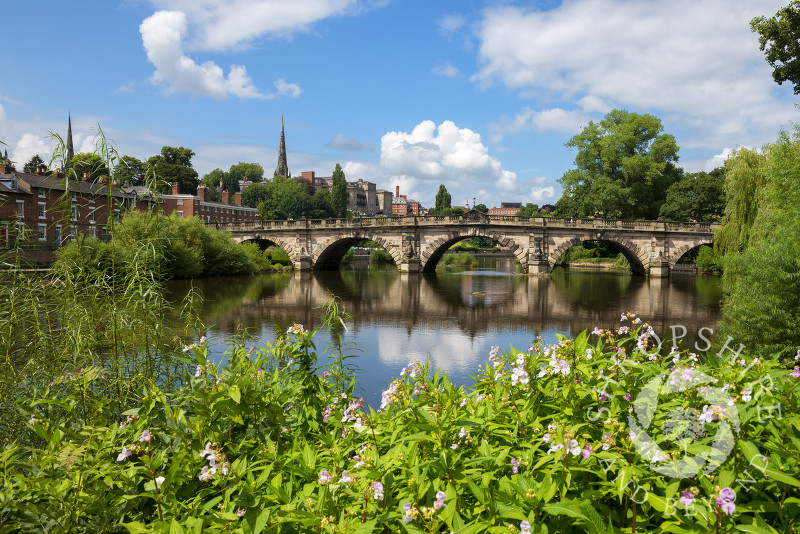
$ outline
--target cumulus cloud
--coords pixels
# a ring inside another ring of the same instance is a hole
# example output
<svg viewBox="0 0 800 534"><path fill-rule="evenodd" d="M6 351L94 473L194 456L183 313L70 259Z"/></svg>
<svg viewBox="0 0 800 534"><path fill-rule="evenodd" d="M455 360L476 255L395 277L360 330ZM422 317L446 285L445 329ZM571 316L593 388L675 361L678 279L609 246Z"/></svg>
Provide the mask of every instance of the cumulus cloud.
<svg viewBox="0 0 800 534"><path fill-rule="evenodd" d="M199 64L184 54L182 48L182 40L186 33L188 23L185 13L178 11L159 11L144 20L140 27L143 43L149 61L155 66L156 70L151 79L156 84L166 84L170 92L187 92L215 98L224 98L230 95L246 98L268 98L269 95L260 94L248 75L244 66L234 64L226 77L221 67L210 61Z"/></svg>
<svg viewBox="0 0 800 534"><path fill-rule="evenodd" d="M479 134L467 128L459 128L451 121L445 121L437 126L433 121L427 120L420 123L410 132L389 132L381 138L381 167L394 179L402 177L406 179L413 177L420 182L414 185L422 197L416 199L425 202L432 200L439 184L445 184L454 199L470 197L477 186L485 186L489 184L502 191L513 191L519 186L516 173L504 169L501 162L488 154L488 149L483 143Z"/></svg>
<svg viewBox="0 0 800 534"><path fill-rule="evenodd" d="M755 3L748 0L654 0L646 3L627 0L574 0L547 11L503 5L485 10L479 29L481 69L471 79L483 87L500 83L525 95L574 101L581 111L526 109L507 125L535 129L549 129L579 122L583 113L602 113L609 106L657 112L674 127L696 128L697 134L682 141L681 146L718 149L753 135L774 135L776 128L799 116L789 99L779 101L770 70L758 48L757 36L748 30L751 17L777 11L785 2L775 0ZM714 20L714 29L710 32L708 22Z"/></svg>
<svg viewBox="0 0 800 534"><path fill-rule="evenodd" d="M49 159L50 149L48 144L45 140L38 136L30 133L24 133L16 143L13 148L13 152L9 154L10 159L16 163L16 167L20 169L35 155L39 155L46 163Z"/></svg>
<svg viewBox="0 0 800 534"><path fill-rule="evenodd" d="M328 142L325 146L332 149L360 152L364 152L375 151L375 148L368 140L360 141L354 138L350 138L341 133L337 133L332 140Z"/></svg>
<svg viewBox="0 0 800 534"><path fill-rule="evenodd" d="M503 116L489 126L492 133L492 141L496 143L503 139L504 135L513 133L534 131L539 132L557 132L571 134L576 133L594 117L598 112L604 114L612 109L604 100L592 95L588 95L576 100L577 108L572 110L557 108L535 110L527 106L522 109L514 118Z"/></svg>
<svg viewBox="0 0 800 534"><path fill-rule="evenodd" d="M432 69L433 73L444 77L453 78L461 78L463 75L460 70L456 67L449 63L445 63L447 64L437 66Z"/></svg>
<svg viewBox="0 0 800 534"><path fill-rule="evenodd" d="M438 20L439 31L446 36L450 37L463 29L466 24L466 20L462 15L453 14L447 15Z"/></svg>
<svg viewBox="0 0 800 534"><path fill-rule="evenodd" d="M0 122L4 122L6 119L6 114L4 109L2 105L0 105Z"/></svg>

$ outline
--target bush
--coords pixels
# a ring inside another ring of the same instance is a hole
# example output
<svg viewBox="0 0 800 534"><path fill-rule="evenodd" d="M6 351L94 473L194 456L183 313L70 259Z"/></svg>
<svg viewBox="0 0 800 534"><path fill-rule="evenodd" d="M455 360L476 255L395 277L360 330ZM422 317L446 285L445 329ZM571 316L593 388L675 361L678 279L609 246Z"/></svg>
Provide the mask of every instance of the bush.
<svg viewBox="0 0 800 534"><path fill-rule="evenodd" d="M713 248L708 246L701 246L698 251L697 256L695 259L695 264L700 271L709 273L718 274L722 273L723 269L722 259L718 257Z"/></svg>
<svg viewBox="0 0 800 534"><path fill-rule="evenodd" d="M117 416L113 424L90 422L75 431L47 412L50 404L80 403L76 397L51 400L47 393L21 404L31 432L43 445L36 448L19 441L0 452L3 476L0 497L0 526L4 531L253 532L511 532L608 533L633 532L794 532L800 525L800 485L796 444L800 439L797 421L799 369L738 355L658 354L650 328L628 315L618 332L595 330L592 344L586 332L548 347L535 342L526 351L493 349L471 388L455 387L444 374L413 361L385 391L379 411L352 397L353 383L321 375L311 335L296 324L273 345L251 354L242 346L233 346L224 367L210 364L204 339L186 348L196 367L182 388L168 392L151 383L140 403ZM84 370L75 379L89 386L104 379L96 371Z"/></svg>
<svg viewBox="0 0 800 534"><path fill-rule="evenodd" d="M474 265L477 261L472 254L465 252L458 253L445 253L439 262L439 265L447 267L466 267Z"/></svg>

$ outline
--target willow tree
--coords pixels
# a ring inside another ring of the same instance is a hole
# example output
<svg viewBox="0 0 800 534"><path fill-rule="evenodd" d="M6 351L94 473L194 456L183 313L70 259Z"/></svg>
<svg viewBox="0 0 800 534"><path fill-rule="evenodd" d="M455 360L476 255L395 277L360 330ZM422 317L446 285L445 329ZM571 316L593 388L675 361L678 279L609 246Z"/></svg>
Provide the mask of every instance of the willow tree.
<svg viewBox="0 0 800 534"><path fill-rule="evenodd" d="M777 142L760 153L750 150L740 150L729 160L726 187L728 202L724 226L717 235L718 245L725 253L725 273L723 278L726 292L723 308L724 315L723 332L733 337L736 344L743 343L750 351L768 355L794 355L800 347L800 209L800 130L793 135L783 132Z"/></svg>

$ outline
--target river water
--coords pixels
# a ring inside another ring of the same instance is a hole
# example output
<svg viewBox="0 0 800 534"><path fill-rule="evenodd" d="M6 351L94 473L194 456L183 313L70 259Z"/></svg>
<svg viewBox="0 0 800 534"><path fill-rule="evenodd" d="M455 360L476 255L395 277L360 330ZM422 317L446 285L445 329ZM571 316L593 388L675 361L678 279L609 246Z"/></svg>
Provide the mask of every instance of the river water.
<svg viewBox="0 0 800 534"><path fill-rule="evenodd" d="M273 340L295 322L311 328L321 325L322 305L331 293L340 299L343 309L351 315L344 333L345 353L355 356L351 361L358 367L358 392L371 406L378 407L381 391L411 360L426 361L443 370L457 384L469 384L479 365L485 364L491 347L526 349L534 336L543 336L545 343L554 343L558 332L572 337L585 329L618 327L621 312L634 312L651 325L663 340L687 329L683 347L705 344L698 334L702 328L715 330L720 317L721 286L719 277L677 274L668 279L646 278L623 272L606 272L557 269L548 277L515 275L511 258L482 258L476 269L419 274L401 274L395 270L360 269L307 273L276 274L170 282L170 292L176 301L186 294L191 284L204 300L201 311L215 358L224 358L225 340L235 332L247 329L248 345L261 345ZM325 349L331 338L321 330L314 339L318 350Z"/></svg>

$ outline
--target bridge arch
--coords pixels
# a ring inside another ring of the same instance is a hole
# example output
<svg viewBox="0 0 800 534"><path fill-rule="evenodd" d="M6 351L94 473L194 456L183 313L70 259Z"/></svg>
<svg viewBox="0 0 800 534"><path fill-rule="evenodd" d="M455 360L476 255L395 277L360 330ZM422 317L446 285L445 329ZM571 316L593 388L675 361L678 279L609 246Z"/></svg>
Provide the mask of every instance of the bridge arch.
<svg viewBox="0 0 800 534"><path fill-rule="evenodd" d="M428 244L420 254L420 258L423 272L430 272L434 271L439 261L451 246L460 241L476 237L487 237L495 240L502 246L506 246L510 248L516 258L523 266L527 266L527 251L520 246L514 240L507 236L496 232L472 232L467 234L454 234L444 235L436 238Z"/></svg>
<svg viewBox="0 0 800 534"><path fill-rule="evenodd" d="M646 274L648 268L650 264L647 252L642 250L638 245L631 240L627 239L618 239L606 238L602 236L599 238L594 235L586 235L567 238L547 256L551 268L555 266L559 258L570 248L578 244L589 241L601 241L609 244L621 252L631 265L631 269L634 274Z"/></svg>
<svg viewBox="0 0 800 534"><path fill-rule="evenodd" d="M361 241L366 239L374 241L381 245L392 257L396 265L399 266L402 258L402 254L399 247L389 241L382 236L359 232L352 236L342 237L334 237L325 239L316 243L312 255L312 268L315 270L335 270L339 268L342 259L348 250Z"/></svg>
<svg viewBox="0 0 800 534"><path fill-rule="evenodd" d="M234 242L243 243L249 241L259 243L267 243L281 247L287 254L292 262L296 262L299 258L296 257L296 252L290 241L277 237L269 236L271 237L262 236L258 234L240 237L233 237Z"/></svg>
<svg viewBox="0 0 800 534"><path fill-rule="evenodd" d="M713 237L706 238L698 237L689 243L680 245L672 251L669 257L669 261L670 269L673 269L680 259L689 252L703 245L713 246Z"/></svg>

